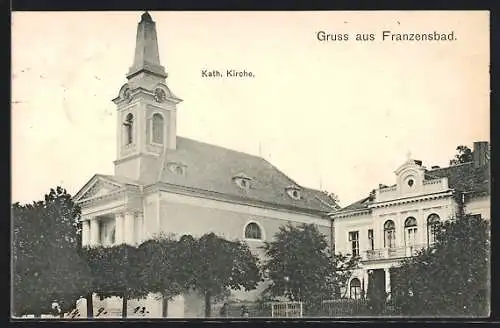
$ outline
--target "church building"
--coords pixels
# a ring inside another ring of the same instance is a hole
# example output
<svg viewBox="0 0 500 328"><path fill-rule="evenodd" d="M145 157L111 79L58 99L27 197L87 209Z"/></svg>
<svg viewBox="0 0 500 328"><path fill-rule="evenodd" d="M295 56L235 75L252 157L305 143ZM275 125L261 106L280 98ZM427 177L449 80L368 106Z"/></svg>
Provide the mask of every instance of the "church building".
<svg viewBox="0 0 500 328"><path fill-rule="evenodd" d="M314 224L331 242L332 238L331 222L328 214L337 209L337 204L320 191L301 186L264 159L256 156L183 137L177 135L177 111L183 101L167 85L167 72L160 62L156 25L147 11L142 16L137 28L136 45L133 63L126 76L127 81L119 90L113 101L116 105L116 157L114 175L95 174L73 198L82 209L82 242L84 246L102 245L107 246L122 244L138 245L162 232L179 236L189 234L198 237L211 232L230 240L245 240L255 254L263 255L259 247L266 241L270 241L281 226L288 224ZM203 317L203 298L198 295L182 295L170 302L168 317ZM129 300L129 317L134 317L133 310L136 306L146 306L149 317L161 317L162 309L161 299L151 294L146 300ZM121 299L115 297L102 300L94 299L95 313L100 306L105 308L109 316L121 316ZM263 289L261 285L256 291L235 291L233 297L246 300L255 300ZM83 304L80 313L86 313Z"/></svg>
<svg viewBox="0 0 500 328"><path fill-rule="evenodd" d="M394 171L396 183L390 186L381 185L366 197L330 215L334 231L335 249L337 253L358 255L361 261L360 268L354 272L346 289L342 291L342 297L358 299L367 294L369 284L375 284L376 289L390 298L391 290L391 278L397 271L397 266L403 258L414 256L420 250L433 244L435 237L433 228L436 222L453 218L459 213L478 215L490 221L490 181L489 146L488 142L475 142L473 149L473 161L442 168L434 166L428 169L422 165L422 161L414 160L409 155L407 161Z"/></svg>

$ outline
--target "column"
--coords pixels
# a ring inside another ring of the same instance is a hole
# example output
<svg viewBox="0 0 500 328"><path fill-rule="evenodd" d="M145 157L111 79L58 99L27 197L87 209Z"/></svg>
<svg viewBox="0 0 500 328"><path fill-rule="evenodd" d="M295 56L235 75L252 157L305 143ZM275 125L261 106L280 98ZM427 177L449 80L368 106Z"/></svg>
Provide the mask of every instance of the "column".
<svg viewBox="0 0 500 328"><path fill-rule="evenodd" d="M385 237L384 232L383 225L385 222L386 217L382 217L378 216L380 217L374 217L373 221L374 239L374 246L375 250L384 248L384 239Z"/></svg>
<svg viewBox="0 0 500 328"><path fill-rule="evenodd" d="M385 273L385 282L386 294L389 294L390 296L391 289L391 285L390 272L391 271L387 268L384 269Z"/></svg>
<svg viewBox="0 0 500 328"><path fill-rule="evenodd" d="M89 245L91 246L95 246L99 245L100 239L99 222L97 218L94 217L90 219L90 240Z"/></svg>
<svg viewBox="0 0 500 328"><path fill-rule="evenodd" d="M143 240L143 232L144 220L143 213L139 212L137 213L136 226L136 241L139 245Z"/></svg>
<svg viewBox="0 0 500 328"><path fill-rule="evenodd" d="M409 216L408 213L402 213L398 214L398 219L394 220L396 227L396 248L404 249L405 245L405 229L404 225L405 219Z"/></svg>
<svg viewBox="0 0 500 328"><path fill-rule="evenodd" d="M367 244L367 229L363 228L360 228L358 234L359 234L358 238L359 248L359 256L363 259L367 258L366 257L366 250L368 249Z"/></svg>
<svg viewBox="0 0 500 328"><path fill-rule="evenodd" d="M364 286L363 284L364 290L364 294L366 298L367 295L369 280L369 276L368 271L370 270L364 270L363 273L363 278Z"/></svg>
<svg viewBox="0 0 500 328"><path fill-rule="evenodd" d="M89 220L83 220L82 223L82 246L84 247L89 245L90 237L90 224Z"/></svg>
<svg viewBox="0 0 500 328"><path fill-rule="evenodd" d="M131 245L135 243L134 236L135 217L133 212L126 212L125 214L124 227L124 242Z"/></svg>
<svg viewBox="0 0 500 328"><path fill-rule="evenodd" d="M123 213L116 213L115 216L115 244L119 245L124 243L124 217Z"/></svg>
<svg viewBox="0 0 500 328"><path fill-rule="evenodd" d="M427 227L425 215L424 211L421 208L418 212L417 223L417 237L416 242L418 243L418 247L419 249L425 246L426 245L427 233Z"/></svg>

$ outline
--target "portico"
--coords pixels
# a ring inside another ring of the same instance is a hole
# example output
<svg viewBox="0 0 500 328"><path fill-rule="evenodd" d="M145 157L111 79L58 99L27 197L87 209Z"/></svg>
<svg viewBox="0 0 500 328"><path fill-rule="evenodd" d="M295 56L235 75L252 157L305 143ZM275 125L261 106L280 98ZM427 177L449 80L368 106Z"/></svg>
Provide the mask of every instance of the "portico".
<svg viewBox="0 0 500 328"><path fill-rule="evenodd" d="M75 197L75 199L81 207L82 233L82 246L109 246L122 244L137 245L145 239L144 216L142 208L142 200L138 192L139 186L131 181L118 181L116 178L102 175L95 175L79 193Z"/></svg>
<svg viewBox="0 0 500 328"><path fill-rule="evenodd" d="M143 216L142 212L134 211L127 211L123 212L113 213L95 216L85 216L82 220L82 246L96 246L100 245L105 246L109 246L122 244L137 245L141 243L143 239Z"/></svg>

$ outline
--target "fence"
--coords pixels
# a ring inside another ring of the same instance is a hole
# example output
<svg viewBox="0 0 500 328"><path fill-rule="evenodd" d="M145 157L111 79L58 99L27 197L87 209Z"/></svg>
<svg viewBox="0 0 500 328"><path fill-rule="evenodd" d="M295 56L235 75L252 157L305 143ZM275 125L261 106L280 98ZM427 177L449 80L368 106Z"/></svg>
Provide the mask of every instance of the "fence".
<svg viewBox="0 0 500 328"><path fill-rule="evenodd" d="M318 307L306 309L304 302L289 302L285 301L279 302L231 302L227 304L228 308L225 314L220 313L223 304L217 304L212 306L212 317L239 318L243 317L242 307L248 309L248 318L295 318L308 317L312 318L317 317L339 318L358 317L394 316L390 308L385 305L378 313L374 313L374 309L371 308L369 302L365 299L336 299L334 300L323 300Z"/></svg>
<svg viewBox="0 0 500 328"><path fill-rule="evenodd" d="M245 307L249 318L267 318L271 317L272 313L271 307L271 303L265 302L247 302L244 301L240 302L229 302L227 312L225 315L221 313L221 309L224 304L216 304L212 306L212 317L216 317L220 318L224 317L229 318L239 318L243 317L243 307Z"/></svg>
<svg viewBox="0 0 500 328"><path fill-rule="evenodd" d="M212 306L212 317L216 317L220 318L224 317L229 318L240 318L245 316L243 312L247 312L249 318L298 318L303 317L304 312L303 303L301 302L231 302L227 304L227 312L224 314L221 313L222 304L219 304ZM244 307L246 311L242 311Z"/></svg>
<svg viewBox="0 0 500 328"><path fill-rule="evenodd" d="M299 318L303 317L303 302L276 302L272 304L272 311L271 316L274 318Z"/></svg>
<svg viewBox="0 0 500 328"><path fill-rule="evenodd" d="M336 300L328 300L322 301L322 310L320 316L331 317L348 317L365 316L369 316L371 313L368 303L365 299L356 300L352 299L340 299Z"/></svg>

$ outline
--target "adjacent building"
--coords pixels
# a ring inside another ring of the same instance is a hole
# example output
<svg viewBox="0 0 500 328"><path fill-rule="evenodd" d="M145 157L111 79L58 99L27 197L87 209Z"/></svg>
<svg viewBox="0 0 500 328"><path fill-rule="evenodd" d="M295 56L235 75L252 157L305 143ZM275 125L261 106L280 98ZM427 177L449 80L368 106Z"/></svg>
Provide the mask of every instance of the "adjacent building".
<svg viewBox="0 0 500 328"><path fill-rule="evenodd" d="M367 292L369 283L377 284L380 290L390 295L391 289L391 271L403 258L415 255L417 251L432 244L435 240L433 225L437 222L455 217L461 208L466 214L477 215L490 220L490 183L489 146L487 142L475 142L473 148L473 161L443 168L435 166L428 169L422 165L422 161L409 159L394 171L396 183L390 186L381 185L366 197L330 215L334 229L335 249L337 253L358 255L361 259L360 268L355 271L346 289L342 291L343 297L359 299Z"/></svg>
<svg viewBox="0 0 500 328"><path fill-rule="evenodd" d="M178 236L189 234L197 237L210 232L231 240L237 239L247 241L252 251L261 256L262 252L259 248L265 240L270 241L281 226L288 224L314 223L330 240L331 224L327 214L338 208L336 204L322 192L301 186L264 159L252 155L186 138L177 135L177 109L182 100L174 94L166 82L167 73L160 62L155 24L148 12L142 15L137 30L135 54L133 64L127 75L127 81L119 90L117 97L113 101L116 105L116 147L117 155L114 175L95 174L73 198L82 208L82 241L84 246L127 244L136 245L162 232ZM169 304L169 317L194 317L203 316L203 298L198 295L181 295ZM134 308L145 306L151 317L161 317L161 298L151 294L146 300L129 300L129 315L133 316ZM95 309L104 307L109 315L121 316L121 300L115 297L102 300L94 299ZM255 300L263 289L261 285L257 290L249 292L235 292L233 297L248 300ZM81 302L80 313L85 313L85 305Z"/></svg>

